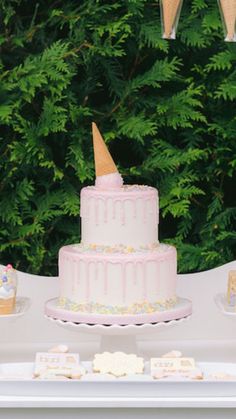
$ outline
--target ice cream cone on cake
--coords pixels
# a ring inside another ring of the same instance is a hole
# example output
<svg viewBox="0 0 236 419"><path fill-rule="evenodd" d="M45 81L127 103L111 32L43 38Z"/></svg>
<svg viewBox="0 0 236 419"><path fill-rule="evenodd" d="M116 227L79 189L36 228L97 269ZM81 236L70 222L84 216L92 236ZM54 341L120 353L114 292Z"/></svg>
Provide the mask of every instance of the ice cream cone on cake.
<svg viewBox="0 0 236 419"><path fill-rule="evenodd" d="M96 186L99 187L117 188L122 186L123 182L121 175L119 173L111 155L98 129L97 125L93 121L92 125L93 141L94 154L96 177Z"/></svg>
<svg viewBox="0 0 236 419"><path fill-rule="evenodd" d="M236 0L220 0L219 3L221 8L222 16L224 23L226 31L226 41L236 41L236 29L235 31L236 23Z"/></svg>
<svg viewBox="0 0 236 419"><path fill-rule="evenodd" d="M182 5L182 0L162 0L161 4L162 10L162 16L163 34L163 38L168 39L175 39L175 31L177 26L180 9Z"/></svg>

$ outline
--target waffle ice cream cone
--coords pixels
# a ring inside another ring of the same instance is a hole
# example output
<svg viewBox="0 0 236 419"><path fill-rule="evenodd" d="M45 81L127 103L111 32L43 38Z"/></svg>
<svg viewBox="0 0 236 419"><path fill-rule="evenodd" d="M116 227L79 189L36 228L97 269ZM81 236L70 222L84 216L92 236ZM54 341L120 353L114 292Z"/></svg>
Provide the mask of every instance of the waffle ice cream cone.
<svg viewBox="0 0 236 419"><path fill-rule="evenodd" d="M163 37L167 39L168 39L172 38L172 34L174 25L175 23L179 8L181 5L181 0L162 0L163 20L163 26L164 32Z"/></svg>
<svg viewBox="0 0 236 419"><path fill-rule="evenodd" d="M11 314L13 312L15 305L15 301L16 301L15 297L13 297L6 299L0 298L0 315L4 315Z"/></svg>
<svg viewBox="0 0 236 419"><path fill-rule="evenodd" d="M226 39L226 40L231 41L233 41L235 36L236 16L236 0L220 0L220 2L222 13L224 20L227 34Z"/></svg>
<svg viewBox="0 0 236 419"><path fill-rule="evenodd" d="M93 121L92 126L93 140L94 154L95 164L96 176L102 176L107 175L113 173L117 173L118 171L114 162L102 137L96 125Z"/></svg>

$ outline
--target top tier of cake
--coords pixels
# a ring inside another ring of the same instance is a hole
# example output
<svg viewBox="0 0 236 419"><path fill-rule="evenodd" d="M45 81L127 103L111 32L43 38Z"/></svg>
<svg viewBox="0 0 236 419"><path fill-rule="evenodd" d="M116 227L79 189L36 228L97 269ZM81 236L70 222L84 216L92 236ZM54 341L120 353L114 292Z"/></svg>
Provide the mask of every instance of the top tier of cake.
<svg viewBox="0 0 236 419"><path fill-rule="evenodd" d="M130 246L136 248L151 246L158 241L158 215L159 211L158 204L158 193L155 188L142 185L134 185L132 186L126 185L116 189L104 189L93 186L83 188L81 192L81 207L82 229L82 243L86 245L94 244L104 246L113 246L120 245Z"/></svg>

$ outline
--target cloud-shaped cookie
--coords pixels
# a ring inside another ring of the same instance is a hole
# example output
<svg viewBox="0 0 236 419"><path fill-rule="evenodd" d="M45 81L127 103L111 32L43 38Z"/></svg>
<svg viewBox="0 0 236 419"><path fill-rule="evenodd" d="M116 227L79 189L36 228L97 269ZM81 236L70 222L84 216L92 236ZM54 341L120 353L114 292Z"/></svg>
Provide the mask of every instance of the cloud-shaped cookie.
<svg viewBox="0 0 236 419"><path fill-rule="evenodd" d="M117 352L113 353L105 352L101 354L96 354L93 363L93 368L94 372L98 372L104 374L111 374L117 377L119 377L131 374L139 374L143 373L144 365L144 361L142 357L138 357L134 354L126 354L122 352Z"/></svg>

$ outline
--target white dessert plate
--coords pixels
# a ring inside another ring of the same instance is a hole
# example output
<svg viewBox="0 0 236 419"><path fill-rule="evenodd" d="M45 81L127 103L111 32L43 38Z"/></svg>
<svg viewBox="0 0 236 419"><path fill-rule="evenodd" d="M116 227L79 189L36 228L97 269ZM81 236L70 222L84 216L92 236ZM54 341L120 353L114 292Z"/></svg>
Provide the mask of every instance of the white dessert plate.
<svg viewBox="0 0 236 419"><path fill-rule="evenodd" d="M30 307L31 302L30 298L26 297L22 297L20 296L16 298L16 302L15 307L12 313L10 314L5 314L0 315L0 322L1 320L10 319L14 319L22 316L27 312Z"/></svg>
<svg viewBox="0 0 236 419"><path fill-rule="evenodd" d="M1 396L42 396L85 397L140 397L144 398L157 397L236 397L236 381L218 380L211 379L211 374L227 374L236 376L236 363L198 363L198 367L203 371L205 378L203 381L163 380L154 380L149 373L149 363L146 363L144 374L115 378L109 375L96 374L92 373L92 362L81 362L88 372L81 380L38 380L32 379L34 363L20 363L0 364L0 392Z"/></svg>
<svg viewBox="0 0 236 419"><path fill-rule="evenodd" d="M236 319L236 308L233 306L231 306L228 304L226 294L222 293L215 295L215 301L217 306L222 313L223 314L227 316L235 317Z"/></svg>

